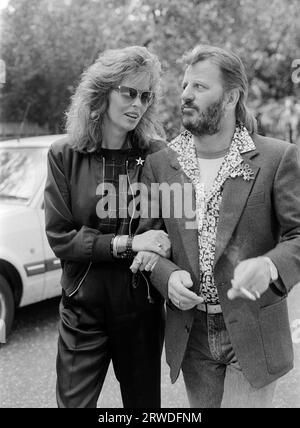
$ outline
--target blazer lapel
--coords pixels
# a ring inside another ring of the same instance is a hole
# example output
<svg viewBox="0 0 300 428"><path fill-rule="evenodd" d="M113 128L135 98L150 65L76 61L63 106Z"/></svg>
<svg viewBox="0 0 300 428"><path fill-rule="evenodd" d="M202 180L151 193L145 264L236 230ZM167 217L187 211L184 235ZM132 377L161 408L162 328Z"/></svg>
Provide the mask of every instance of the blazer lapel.
<svg viewBox="0 0 300 428"><path fill-rule="evenodd" d="M180 218L179 225L179 231L181 238L183 247L182 250L186 255L190 266L190 270L194 275L198 280L200 276L199 257L198 231L196 227L188 229L185 227L188 222L182 221Z"/></svg>
<svg viewBox="0 0 300 428"><path fill-rule="evenodd" d="M199 266L199 256L198 233L196 221L186 218L185 215L184 204L182 204L183 211L182 213L182 217L174 220L177 222L179 238L181 241L183 253L185 253L189 263L190 267L189 271L193 272L193 273L197 279L200 275ZM168 178L170 184L177 182L183 186L185 183L192 184L190 179L188 178L178 161L177 153L173 150L169 148L169 157L170 163L173 169ZM192 201L193 209L195 209L195 190L193 185L192 187Z"/></svg>
<svg viewBox="0 0 300 428"><path fill-rule="evenodd" d="M251 168L254 172L254 179L247 181L241 177L231 178L227 179L224 184L222 200L218 225L217 229L216 246L214 265L215 266L220 257L226 248L243 211L245 205L254 183L260 167L248 159L253 157L257 154L257 150L252 152L242 155Z"/></svg>

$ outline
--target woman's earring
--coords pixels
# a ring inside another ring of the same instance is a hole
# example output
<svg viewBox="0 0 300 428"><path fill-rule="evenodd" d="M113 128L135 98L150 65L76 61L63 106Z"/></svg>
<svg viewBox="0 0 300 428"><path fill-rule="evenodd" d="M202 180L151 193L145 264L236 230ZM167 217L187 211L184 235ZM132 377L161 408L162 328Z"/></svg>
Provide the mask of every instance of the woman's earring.
<svg viewBox="0 0 300 428"><path fill-rule="evenodd" d="M98 111L94 111L90 113L90 116L93 121L98 121L100 116L99 112Z"/></svg>

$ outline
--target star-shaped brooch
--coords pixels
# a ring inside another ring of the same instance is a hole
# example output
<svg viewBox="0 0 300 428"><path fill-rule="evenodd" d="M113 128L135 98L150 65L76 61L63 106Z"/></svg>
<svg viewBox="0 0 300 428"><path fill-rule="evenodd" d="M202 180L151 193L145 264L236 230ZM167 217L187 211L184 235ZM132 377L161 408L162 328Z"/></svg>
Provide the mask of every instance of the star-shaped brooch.
<svg viewBox="0 0 300 428"><path fill-rule="evenodd" d="M142 159L141 158L140 156L137 160L136 158L137 165L142 165L143 167L143 163L146 161Z"/></svg>

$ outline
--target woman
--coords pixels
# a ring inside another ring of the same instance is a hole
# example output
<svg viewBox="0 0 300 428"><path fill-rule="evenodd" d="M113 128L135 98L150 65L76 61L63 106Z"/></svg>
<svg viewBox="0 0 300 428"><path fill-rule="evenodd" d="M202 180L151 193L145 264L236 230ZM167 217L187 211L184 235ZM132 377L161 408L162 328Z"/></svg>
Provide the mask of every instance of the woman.
<svg viewBox="0 0 300 428"><path fill-rule="evenodd" d="M59 407L95 407L111 360L120 386L124 407L160 407L160 360L163 340L164 316L162 300L157 291L151 288L144 273L137 281L133 281L132 274L129 269L132 252L148 251L148 271L159 256L166 256L169 249L169 240L164 231L150 231L136 237L132 236L137 226L136 210L127 209L134 201L133 184L139 181L143 163L146 155L164 147L162 142L150 140L149 136L160 129L155 117L160 74L160 65L156 57L143 47L134 46L123 49L106 51L83 74L67 115L67 138L58 141L51 146L48 156L48 177L45 189L45 209L47 237L54 252L61 261L63 270L61 282L63 290L61 303L57 363L57 401Z"/></svg>

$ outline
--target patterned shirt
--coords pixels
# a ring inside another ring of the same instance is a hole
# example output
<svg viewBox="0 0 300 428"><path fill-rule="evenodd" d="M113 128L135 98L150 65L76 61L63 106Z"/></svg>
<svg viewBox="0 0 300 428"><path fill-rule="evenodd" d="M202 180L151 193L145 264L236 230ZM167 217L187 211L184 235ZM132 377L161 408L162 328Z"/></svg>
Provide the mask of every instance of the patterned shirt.
<svg viewBox="0 0 300 428"><path fill-rule="evenodd" d="M195 147L191 133L185 131L169 143L169 147L173 149L178 155L178 160L182 169L193 184L195 188L197 217L200 273L199 292L206 303L215 304L219 303L217 288L214 281L213 266L215 254L216 238L222 195L223 184L229 177L233 178L241 175L246 180L252 179L252 172L248 165L245 164L241 154L251 151L256 149L254 143L245 127L241 125L237 125L232 140L230 148L222 163L210 192L206 193L201 177L197 160Z"/></svg>

